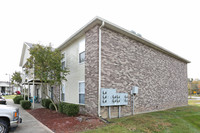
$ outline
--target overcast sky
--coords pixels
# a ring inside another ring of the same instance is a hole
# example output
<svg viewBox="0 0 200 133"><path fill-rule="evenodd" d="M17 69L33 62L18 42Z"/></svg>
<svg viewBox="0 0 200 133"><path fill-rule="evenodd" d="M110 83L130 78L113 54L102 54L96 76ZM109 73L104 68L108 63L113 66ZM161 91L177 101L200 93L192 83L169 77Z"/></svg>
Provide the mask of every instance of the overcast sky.
<svg viewBox="0 0 200 133"><path fill-rule="evenodd" d="M96 16L99 16L128 30L133 30L141 34L145 38L173 52L182 57L191 61L191 62L188 66L188 77L196 78L200 78L200 21L200 0L122 0L100 0L98 1L92 0L27 0L0 0L0 59L1 63L0 72L0 81L8 81L9 77L5 75L6 73L11 74L15 71L21 71L19 65L23 42L48 44L52 43L53 47L57 47L67 39L71 35Z"/></svg>

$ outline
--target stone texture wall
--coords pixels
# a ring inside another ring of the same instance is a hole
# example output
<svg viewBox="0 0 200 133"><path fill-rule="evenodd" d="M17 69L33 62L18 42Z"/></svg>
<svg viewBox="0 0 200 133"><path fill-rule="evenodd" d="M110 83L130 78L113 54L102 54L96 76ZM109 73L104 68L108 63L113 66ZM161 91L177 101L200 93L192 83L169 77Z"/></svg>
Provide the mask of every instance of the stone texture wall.
<svg viewBox="0 0 200 133"><path fill-rule="evenodd" d="M124 92L128 93L128 97L129 101L127 106L121 106L121 115L123 116L132 115L132 97L130 94L132 86L139 86L139 92L134 99L134 103L135 113L139 113L148 112L166 109L174 107L183 106L187 105L187 96L188 92L187 87L187 64L156 50L145 45L137 41L115 32L105 28L103 28L102 31L102 88L115 88L119 92ZM85 105L80 106L80 112L83 113L92 115L97 117L98 109L97 110L98 102L98 30L99 26L96 26L91 29L85 34L85 44L86 42L85 50L86 54L85 69ZM108 116L108 107L101 107L101 113L102 117L107 118ZM111 107L111 117L118 117L118 107Z"/></svg>
<svg viewBox="0 0 200 133"><path fill-rule="evenodd" d="M166 109L179 106L184 106L188 104L187 101L188 90L187 87L187 64L167 55L145 45L139 42L129 38L121 34L117 33L103 27L102 34L102 88L113 88L117 89L117 92L124 92L128 93L128 100L129 98L128 106L122 106L121 111L121 116L132 115L132 97L130 94L132 86L139 86L139 93L135 96L134 103L135 113L148 112ZM93 74L94 79L86 79L86 89L94 89L92 90L87 90L86 95L88 91L92 92L92 94L97 100L97 91L92 91L98 86L97 81L98 77L97 72L97 55L98 51L96 44L96 39L92 40L92 38L96 38L96 33L86 35L91 39L87 39L87 43L93 44L94 48L87 46L85 51L89 50L94 52L89 58L94 58L92 62L87 62L86 71L88 66L94 71L90 73ZM111 107L111 117L118 117L118 107ZM101 113L104 118L108 117L108 107L101 107ZM90 75L88 72L86 75ZM91 31L95 31L94 29Z"/></svg>
<svg viewBox="0 0 200 133"><path fill-rule="evenodd" d="M85 56L86 60L85 61L85 106L81 106L80 108L80 112L83 113L85 113L91 115L97 116L98 112L98 103L97 105L98 97L98 58L98 30L99 26L95 26L85 34Z"/></svg>
<svg viewBox="0 0 200 133"><path fill-rule="evenodd" d="M58 86L54 85L53 88L54 86L53 91L54 94L53 98L54 102L58 103L60 98L60 86L56 85Z"/></svg>

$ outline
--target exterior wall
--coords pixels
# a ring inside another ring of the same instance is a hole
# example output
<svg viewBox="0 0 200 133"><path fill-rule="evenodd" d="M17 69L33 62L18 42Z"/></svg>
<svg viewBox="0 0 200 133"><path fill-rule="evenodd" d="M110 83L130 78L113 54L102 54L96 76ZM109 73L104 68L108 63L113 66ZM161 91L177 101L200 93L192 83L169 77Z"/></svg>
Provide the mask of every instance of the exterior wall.
<svg viewBox="0 0 200 133"><path fill-rule="evenodd" d="M25 54L24 52L24 57L22 65L23 67L27 61L27 60L30 56L30 54L27 46L26 45Z"/></svg>
<svg viewBox="0 0 200 133"><path fill-rule="evenodd" d="M73 103L78 104L79 104L79 81L85 81L85 63L79 63L79 42L81 42L85 37L83 36L81 37L70 45L69 45L64 49L60 52L65 53L65 59L66 67L68 67L70 71L70 74L66 76L67 80L62 82L65 84L65 102Z"/></svg>
<svg viewBox="0 0 200 133"><path fill-rule="evenodd" d="M87 114L97 116L98 110L97 105L98 99L98 52L98 30L99 26L96 26L94 27L88 31L87 31L85 36L86 36L85 55L86 59L85 64L85 106L80 108L80 112L84 112Z"/></svg>
<svg viewBox="0 0 200 133"><path fill-rule="evenodd" d="M50 85L48 85L48 90L47 90L47 93L51 99L51 87L53 87L53 100L55 103L58 103L60 98L60 89L59 86L53 85L50 87ZM46 98L48 98L47 96ZM40 90L42 90L40 89ZM41 91L40 91L41 92Z"/></svg>
<svg viewBox="0 0 200 133"><path fill-rule="evenodd" d="M132 115L132 97L130 94L132 86L139 86L139 93L135 96L134 103L135 113L148 112L166 109L179 106L184 106L188 104L187 99L188 92L187 85L187 64L160 52L141 43L120 34L107 29L103 27L102 34L102 88L115 88L119 92L124 92L128 93L128 100L129 98L128 106L122 106L121 111L121 116ZM111 107L111 117L118 117L118 107ZM104 118L108 117L108 107L101 107L101 113ZM92 93L95 95L97 93Z"/></svg>

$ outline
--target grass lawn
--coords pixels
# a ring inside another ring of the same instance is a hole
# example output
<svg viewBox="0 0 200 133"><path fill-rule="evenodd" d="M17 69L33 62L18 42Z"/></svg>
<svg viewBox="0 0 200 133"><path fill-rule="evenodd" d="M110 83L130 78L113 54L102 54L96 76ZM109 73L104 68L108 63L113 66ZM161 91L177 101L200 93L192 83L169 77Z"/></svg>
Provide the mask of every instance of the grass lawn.
<svg viewBox="0 0 200 133"><path fill-rule="evenodd" d="M155 112L151 113L141 114L133 116L125 117L118 119L112 119L110 120L111 124L108 124L95 130L90 130L85 132L88 133L94 133L92 132L101 133L109 133L107 132L114 133L127 133L131 132L138 133L200 133L200 100L189 100L189 106L184 107L180 107L163 111Z"/></svg>
<svg viewBox="0 0 200 133"><path fill-rule="evenodd" d="M7 95L2 97L6 98L4 99L12 99L16 97L18 95Z"/></svg>

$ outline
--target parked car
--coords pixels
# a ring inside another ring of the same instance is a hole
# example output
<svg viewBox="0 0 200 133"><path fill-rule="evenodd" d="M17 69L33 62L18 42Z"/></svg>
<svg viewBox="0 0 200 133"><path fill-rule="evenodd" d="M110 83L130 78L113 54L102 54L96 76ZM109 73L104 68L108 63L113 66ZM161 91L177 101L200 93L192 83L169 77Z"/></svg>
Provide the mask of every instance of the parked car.
<svg viewBox="0 0 200 133"><path fill-rule="evenodd" d="M0 96L0 104L6 104L6 102L5 98L1 95Z"/></svg>
<svg viewBox="0 0 200 133"><path fill-rule="evenodd" d="M20 95L22 93L19 91L14 92L18 95Z"/></svg>
<svg viewBox="0 0 200 133"><path fill-rule="evenodd" d="M15 107L7 105L0 105L0 133L7 133L9 130L9 128L16 127L17 127L19 123L22 123L22 120L19 115L19 109Z"/></svg>

